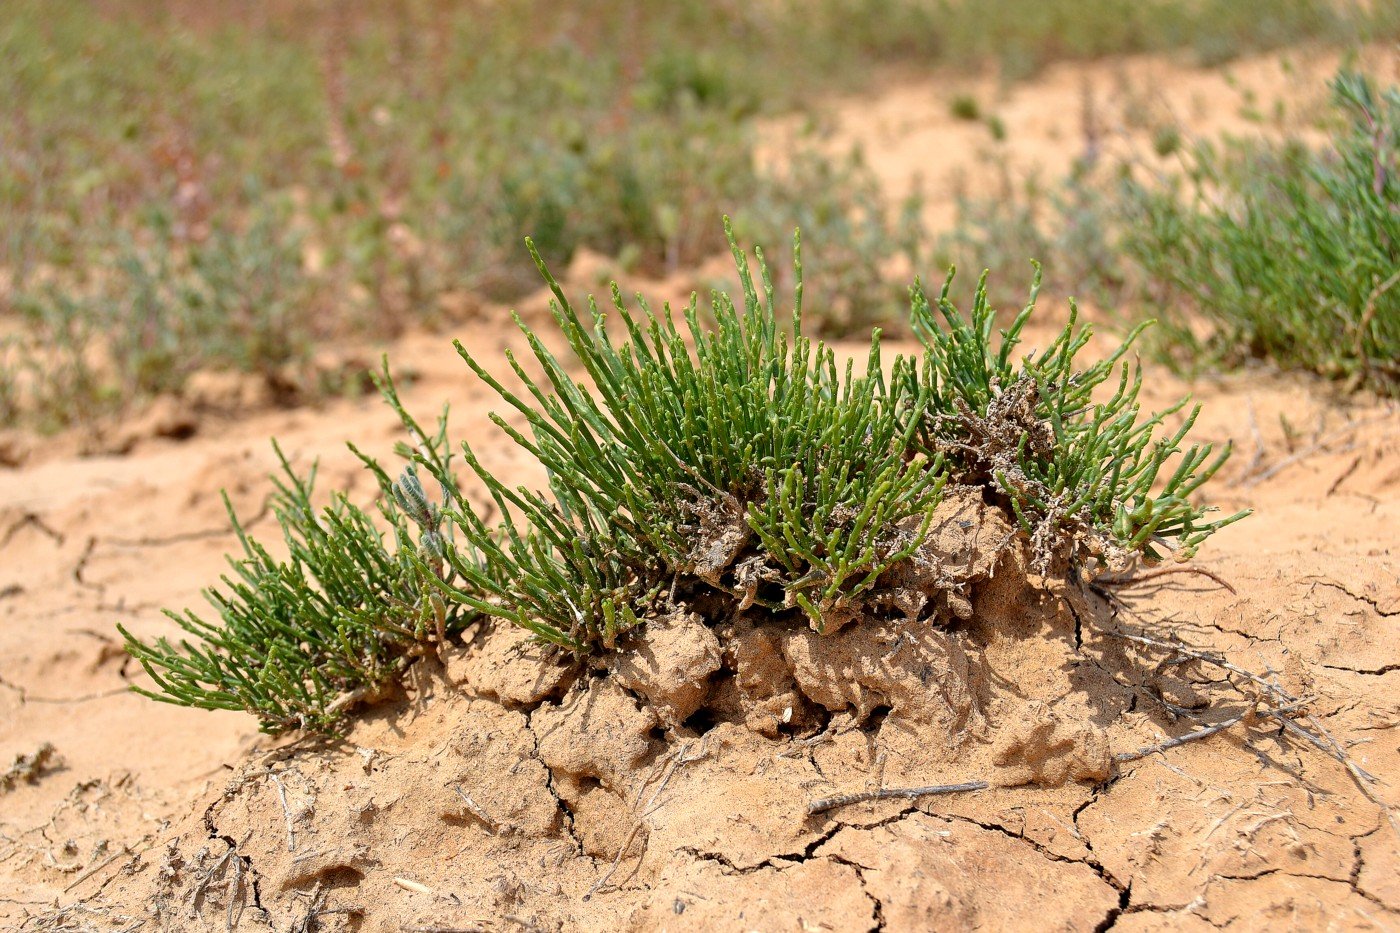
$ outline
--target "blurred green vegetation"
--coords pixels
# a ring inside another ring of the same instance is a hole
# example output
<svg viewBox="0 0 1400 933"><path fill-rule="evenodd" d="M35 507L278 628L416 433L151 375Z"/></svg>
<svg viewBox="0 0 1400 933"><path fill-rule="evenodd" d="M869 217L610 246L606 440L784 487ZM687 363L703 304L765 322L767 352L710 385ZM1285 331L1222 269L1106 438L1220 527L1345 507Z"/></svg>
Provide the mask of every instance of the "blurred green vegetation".
<svg viewBox="0 0 1400 933"><path fill-rule="evenodd" d="M508 301L535 284L519 240L531 235L546 261L562 268L582 245L617 258L629 270L656 273L687 267L722 250L717 217L729 211L746 239L777 246L799 222L809 245L812 324L824 333L859 332L887 316L901 291L885 284L890 262L920 263L924 241L909 209L881 208L878 187L864 165L794 151L779 169L762 168L755 156L754 117L804 108L825 90L860 88L889 66L997 67L1014 80L1058 58L1173 48L1206 62L1302 39L1347 41L1400 34L1400 10L1311 0L1264 0L1247 8L1228 0L1009 0L991 7L947 0L775 0L762 4L585 0L570 3L404 0L306 4L282 0L216 4L193 0L9 0L0 7L0 317L22 321L0 344L0 412L39 409L44 427L80 421L154 392L177 391L186 375L207 365L304 377L312 348L329 336L390 337L409 323L439 320L467 293Z"/></svg>
<svg viewBox="0 0 1400 933"><path fill-rule="evenodd" d="M963 199L954 229L932 250L940 261L969 260L994 268L1041 256L1055 276L1054 288L1159 321L1143 343L1160 359L1189 374L1261 360L1400 397L1400 86L1380 84L1358 71L1343 69L1331 83L1331 103L1317 127L1308 122L1280 135L1186 142L1179 127L1160 130L1153 141L1158 162L1142 159L1080 161L1065 178L1050 182L1005 180L997 195ZM994 291L998 301L1011 301L1015 292ZM1320 128L1325 142L1301 135Z"/></svg>
<svg viewBox="0 0 1400 933"><path fill-rule="evenodd" d="M1380 86L1357 72L1343 71L1334 81L1329 145L1318 149L1292 137L1276 143L1230 139L1220 146L1200 145L1186 158L1187 171L1166 185L1128 184L1122 248L1127 260L1141 269L1148 288L1144 298L1167 326L1158 345L1173 361L1189 369L1263 359L1400 397L1400 85ZM1191 326L1194 321L1207 325L1203 334Z"/></svg>

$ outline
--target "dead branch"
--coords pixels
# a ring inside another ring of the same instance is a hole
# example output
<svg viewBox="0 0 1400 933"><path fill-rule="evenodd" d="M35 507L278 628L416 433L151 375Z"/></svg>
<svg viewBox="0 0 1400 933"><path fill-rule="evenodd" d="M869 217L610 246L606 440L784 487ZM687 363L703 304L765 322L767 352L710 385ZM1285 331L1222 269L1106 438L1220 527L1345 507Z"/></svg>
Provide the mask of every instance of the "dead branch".
<svg viewBox="0 0 1400 933"><path fill-rule="evenodd" d="M1209 569L1193 565L1177 565L1153 570L1127 577L1107 576L1094 580L1095 587L1107 587L1115 589L1128 589L1164 576L1186 573L1206 577L1234 595L1239 595L1235 587L1222 577Z"/></svg>
<svg viewBox="0 0 1400 933"><path fill-rule="evenodd" d="M462 801L467 812L485 827L491 835L496 835L500 828L500 824L489 815L479 804L474 801L470 795L463 790L460 784L455 783L450 786Z"/></svg>
<svg viewBox="0 0 1400 933"><path fill-rule="evenodd" d="M1333 482L1329 486L1324 497L1329 497L1336 493L1343 483L1355 473L1362 461L1362 455L1358 454L1351 462L1347 468L1343 470Z"/></svg>
<svg viewBox="0 0 1400 933"><path fill-rule="evenodd" d="M288 851L295 851L296 841L294 819L289 807L285 788L278 774L269 770L268 775L276 787L281 807L284 813L284 817Z"/></svg>
<svg viewBox="0 0 1400 933"><path fill-rule="evenodd" d="M916 799L927 796L984 790L991 786L985 781L973 781L959 784L937 785L909 788L882 788L874 790L844 794L816 800L808 805L808 815L813 815L852 804L887 799Z"/></svg>
<svg viewBox="0 0 1400 933"><path fill-rule="evenodd" d="M1264 710L1250 710L1208 727L1135 751L1116 754L1113 759L1117 762L1123 763L1141 759L1224 731L1240 723L1255 717L1277 718L1282 717L1303 707L1307 701L1300 701L1287 706Z"/></svg>
<svg viewBox="0 0 1400 933"><path fill-rule="evenodd" d="M1375 776L1361 768L1314 715L1305 712L1302 717L1310 728L1305 728L1289 716L1277 716L1280 725L1289 733L1302 739L1344 766L1364 795L1384 810L1389 820L1395 825L1395 815L1390 804L1381 797L1372 787L1380 781ZM1172 652L1176 655L1216 667L1242 678L1260 688L1280 703L1280 708L1295 704L1302 705L1303 701L1266 677L1244 669L1220 656L1195 649L1178 642L1164 640L1118 630L1102 629L1105 634L1149 647Z"/></svg>
<svg viewBox="0 0 1400 933"><path fill-rule="evenodd" d="M113 853L105 859L89 868L63 889L65 894L90 878L98 872L118 859L132 854L130 849L124 846L120 850Z"/></svg>
<svg viewBox="0 0 1400 933"><path fill-rule="evenodd" d="M9 768L0 774L0 792L12 791L21 781L33 783L46 771L58 763L58 755L55 747L50 742L44 742L31 754L18 754Z"/></svg>
<svg viewBox="0 0 1400 933"><path fill-rule="evenodd" d="M1237 484L1245 488L1250 488L1276 475L1291 466L1327 448L1338 441L1363 428L1392 419L1395 414L1389 412L1379 416L1353 421L1330 433L1306 448L1280 461L1262 472L1245 476L1238 480Z"/></svg>

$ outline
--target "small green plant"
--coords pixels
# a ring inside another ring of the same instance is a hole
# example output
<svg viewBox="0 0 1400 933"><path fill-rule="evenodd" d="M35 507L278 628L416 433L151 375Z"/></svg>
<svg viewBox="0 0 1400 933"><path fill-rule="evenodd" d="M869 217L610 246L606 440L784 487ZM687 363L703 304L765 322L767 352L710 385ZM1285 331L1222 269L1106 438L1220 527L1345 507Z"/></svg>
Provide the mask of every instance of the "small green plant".
<svg viewBox="0 0 1400 933"><path fill-rule="evenodd" d="M1180 150L1182 143L1182 136L1180 127L1174 124L1165 124L1157 128L1153 133L1152 144L1153 150L1158 157L1165 158L1175 154Z"/></svg>
<svg viewBox="0 0 1400 933"><path fill-rule="evenodd" d="M1167 189L1134 189L1123 247L1145 273L1178 354L1231 364L1255 357L1400 395L1400 129L1400 87L1379 88L1358 73L1342 72L1332 84L1338 120L1329 145L1318 152L1299 141L1229 145L1223 150L1202 145L1188 162L1189 173ZM1203 343L1195 338L1178 309L1184 305L1213 327Z"/></svg>
<svg viewBox="0 0 1400 933"><path fill-rule="evenodd" d="M412 661L472 618L470 609L444 602L427 580L441 575L446 586L454 579L441 561L446 544L441 505L430 500L411 463L395 482L375 460L360 455L379 483L379 527L371 514L339 494L319 510L312 501L316 467L301 478L274 443L283 472L271 501L271 511L281 528L288 557L279 559L245 531L230 505L229 514L243 550L242 557L229 559L233 574L205 594L219 619L209 622L192 611L167 613L193 640L143 642L119 625L128 651L149 673L158 689L134 688L153 699L205 709L244 710L256 716L265 732L279 732L294 728L328 731L355 705L373 700L396 682ZM434 464L437 472L448 476L445 414L433 435L410 422L417 448L400 447L400 456ZM443 504L450 505L457 493L454 487L441 488Z"/></svg>
<svg viewBox="0 0 1400 933"><path fill-rule="evenodd" d="M12 392L12 402L16 423L30 423L42 431L51 431L73 423L88 420L111 409L118 396L109 383L105 385L92 349L99 341L100 327L84 304L62 295L53 294L48 301L21 305L30 326L29 330L12 338L7 359Z"/></svg>
<svg viewBox="0 0 1400 933"><path fill-rule="evenodd" d="M1013 359L1038 289L1008 329L997 332L983 277L969 317L952 305L947 283L934 303L915 285L911 318L924 352L883 363L879 331L871 336L863 373L805 335L801 254L795 249L794 304L783 314L761 251L756 274L730 232L742 303L716 291L705 316L694 297L678 316L641 300L631 310L614 287L611 316L592 302L581 316L530 247L554 295L554 319L586 380L575 379L535 332L518 320L544 380L507 356L522 392L512 391L459 342L462 359L529 425L522 431L497 414L495 424L549 471L546 490L510 486L484 465L467 442L460 449L501 516L494 522L461 494L447 451L446 416L430 437L405 409L387 376L381 386L417 446L398 450L410 463L397 483L372 459L388 535L341 495L319 513L286 461L274 506L291 554L281 562L239 529L245 555L223 587L208 594L222 618L213 624L191 613L171 616L200 642L145 644L126 633L128 648L156 681L155 698L186 705L253 711L268 729L332 727L352 699L372 698L436 641L477 616L501 619L574 654L625 648L629 630L686 606L766 613L827 632L863 618L918 615L949 583L928 535L943 495L955 486L1000 504L1022 531L1040 573L1120 569L1136 555L1189 557L1210 534L1244 514L1216 520L1190 498L1222 464L1229 448L1211 460L1209 445L1181 449L1195 415L1158 437L1169 412L1139 418L1141 376L1120 363L1129 345L1085 368L1075 363L1090 334L1072 320L1043 352ZM438 482L443 501L430 502L417 476L420 469ZM1117 373L1117 390L1099 403L1092 396Z"/></svg>
<svg viewBox="0 0 1400 933"><path fill-rule="evenodd" d="M950 103L950 112L954 118L962 121L973 122L978 121L982 115L981 108L976 98L972 94L962 93L954 96Z"/></svg>
<svg viewBox="0 0 1400 933"><path fill-rule="evenodd" d="M1152 141L1157 154L1179 156L1185 171L1172 172L1142 161L1078 166L1066 177L1048 186L1012 184L1007 173L997 197L960 198L957 224L935 250L941 260L971 259L993 267L1031 255L1048 256L1055 271L1054 288L1091 297L1103 305L1147 307L1162 323L1145 345L1159 359L1191 372L1264 359L1286 368L1308 371L1394 396L1400 389L1400 171L1400 87L1379 87L1359 73L1343 72L1333 80L1329 142L1321 147L1301 139L1230 141L1186 147L1176 127L1160 127Z"/></svg>

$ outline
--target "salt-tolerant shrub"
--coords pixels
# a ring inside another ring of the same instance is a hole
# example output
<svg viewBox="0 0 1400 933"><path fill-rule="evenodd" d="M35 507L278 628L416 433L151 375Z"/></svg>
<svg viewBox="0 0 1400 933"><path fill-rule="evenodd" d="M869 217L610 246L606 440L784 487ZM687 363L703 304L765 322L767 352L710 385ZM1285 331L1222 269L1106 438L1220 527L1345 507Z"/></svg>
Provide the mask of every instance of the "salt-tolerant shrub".
<svg viewBox="0 0 1400 933"><path fill-rule="evenodd" d="M1004 185L998 196L960 200L957 227L934 249L939 258L971 258L993 267L1031 255L1049 257L1057 288L1153 315L1161 323L1148 347L1153 356L1189 372L1266 360L1282 368L1311 372L1388 395L1400 394L1400 183L1400 86L1382 86L1358 73L1344 70L1331 82L1332 106L1323 125L1325 143L1299 137L1234 139L1184 146L1174 127L1161 147L1181 158L1181 172L1139 159L1092 169L1084 162L1055 184Z"/></svg>
<svg viewBox="0 0 1400 933"><path fill-rule="evenodd" d="M264 730L330 729L347 709L391 685L434 637L439 641L474 617L471 611L439 599L425 577L442 573L450 583L452 574L442 567L442 506L430 501L411 465L395 483L373 459L361 457L380 483L379 523L341 493L320 510L312 502L316 467L300 477L275 446L283 470L270 503L290 556L279 560L245 531L230 506L229 513L244 553L229 560L233 573L205 594L220 618L208 622L192 611L166 613L196 640L142 642L119 624L127 649L153 677L157 690L135 689L157 700L208 709L246 710L258 717ZM400 456L421 458L446 472L446 416L432 435L410 421L416 448L400 447ZM456 488L442 488L441 501L452 503Z"/></svg>
<svg viewBox="0 0 1400 933"><path fill-rule="evenodd" d="M626 303L615 287L608 314L593 302L580 314L540 262L554 296L554 320L585 378L576 379L530 327L518 321L544 377L536 381L513 355L508 362L524 389L514 392L459 342L463 360L529 425L523 432L496 414L495 423L549 472L547 489L512 488L478 459L470 442L460 445L464 461L487 488L496 522L459 493L442 424L430 441L385 380L384 389L417 446L400 449L410 464L397 483L372 459L391 535L379 535L366 514L341 498L319 515L311 509L309 484L292 477L279 487L278 514L293 555L279 563L246 536L238 577L212 596L222 623L175 617L200 643L127 643L172 703L251 710L273 731L292 724L325 727L456 627L476 617L496 618L576 655L629 648L629 631L683 607L755 611L827 632L866 618L911 617L928 600L891 600L892 580L930 590L946 585L928 537L937 505L952 489L974 490L1015 517L1040 573L1089 573L1170 551L1187 558L1214 531L1243 515L1215 518L1189 498L1218 468L1229 450L1212 459L1209 445L1181 449L1193 418L1166 432L1163 415L1139 416L1140 374L1120 362L1128 346L1086 367L1075 363L1090 334L1072 320L1044 351L1013 358L1036 294L1006 330L998 331L982 285L969 316L951 304L946 284L936 303L915 285L911 317L924 352L884 362L878 330L870 338L863 372L805 336L801 254L795 249L793 307L782 312L760 252L756 269L729 234L742 291L738 301L717 291L704 312L695 298L679 312ZM429 501L418 473L436 479L442 502ZM1095 402L1095 389L1117 375L1116 392Z"/></svg>

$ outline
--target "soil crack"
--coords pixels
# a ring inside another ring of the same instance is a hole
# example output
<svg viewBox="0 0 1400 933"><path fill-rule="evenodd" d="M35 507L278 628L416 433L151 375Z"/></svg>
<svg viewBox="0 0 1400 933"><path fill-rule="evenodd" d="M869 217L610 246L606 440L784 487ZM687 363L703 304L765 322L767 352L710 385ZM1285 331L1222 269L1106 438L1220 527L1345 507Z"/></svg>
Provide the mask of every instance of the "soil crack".
<svg viewBox="0 0 1400 933"><path fill-rule="evenodd" d="M831 862L848 866L854 871L860 883L862 892L872 904L875 918L875 925L872 930L877 932L886 930L887 926L883 903L880 899L870 892L864 873L865 867L847 858L834 854L827 857Z"/></svg>
<svg viewBox="0 0 1400 933"><path fill-rule="evenodd" d="M0 538L0 549L6 548L24 527L32 527L62 547L67 539L63 534L50 527L39 513L27 512L11 524Z"/></svg>
<svg viewBox="0 0 1400 933"><path fill-rule="evenodd" d="M1342 665L1322 664L1323 669L1342 671L1367 676L1381 676L1400 670L1400 663L1385 664L1378 668L1358 668Z"/></svg>
<svg viewBox="0 0 1400 933"><path fill-rule="evenodd" d="M246 786L250 777L246 773L236 777L219 797L209 804L202 819L210 841L221 841L228 847L223 857L203 870L203 875L195 889L191 903L197 903L211 886L219 882L225 886L227 901L227 926L231 929L237 927L243 910L250 906L260 914L264 922L271 928L271 915L262 903L261 877L251 857L240 852L240 843L217 826L215 812L221 803L230 800ZM222 875L216 883L215 874ZM232 878L227 877L231 868Z"/></svg>
<svg viewBox="0 0 1400 933"><path fill-rule="evenodd" d="M530 737L535 759L541 763L545 773L545 787L554 799L562 815L562 824L574 847L577 855L581 857L585 855L584 846L576 831L574 812L557 790L553 771L540 755L539 744L539 737L534 727L533 718L540 706L523 711L526 730Z"/></svg>
<svg viewBox="0 0 1400 933"><path fill-rule="evenodd" d="M1335 589L1357 601L1369 605L1381 618L1392 618L1400 616L1400 609L1388 611L1381 608L1379 599L1354 592L1346 586L1334 580L1319 578L1311 578L1314 586L1319 585Z"/></svg>

